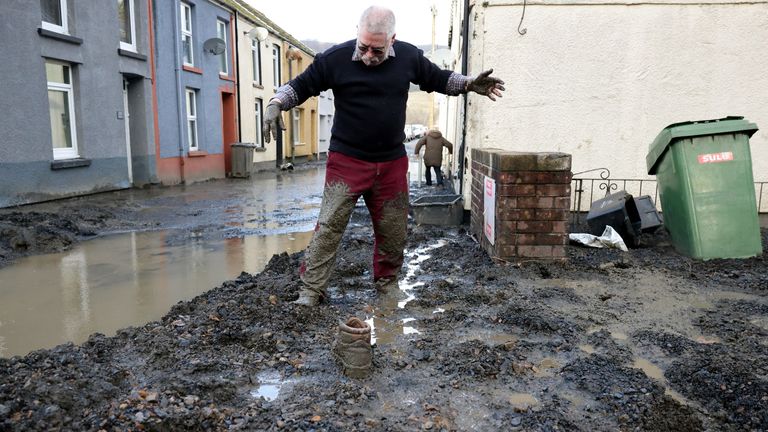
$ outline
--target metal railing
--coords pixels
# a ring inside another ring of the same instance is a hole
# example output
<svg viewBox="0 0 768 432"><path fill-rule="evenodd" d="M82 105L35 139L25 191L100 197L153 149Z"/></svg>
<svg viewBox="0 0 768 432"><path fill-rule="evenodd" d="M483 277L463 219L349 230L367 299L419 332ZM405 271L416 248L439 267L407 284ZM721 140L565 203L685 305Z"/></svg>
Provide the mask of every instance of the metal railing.
<svg viewBox="0 0 768 432"><path fill-rule="evenodd" d="M656 180L650 179L634 179L612 178L609 168L596 168L573 174L571 185L571 223L579 222L580 213L585 213L589 211L591 203L609 194L620 190L624 190L636 197L646 195L650 196L657 209L661 212L661 206L658 199L658 184ZM768 213L768 182L755 182L755 193L758 213ZM592 173L592 177L584 176Z"/></svg>

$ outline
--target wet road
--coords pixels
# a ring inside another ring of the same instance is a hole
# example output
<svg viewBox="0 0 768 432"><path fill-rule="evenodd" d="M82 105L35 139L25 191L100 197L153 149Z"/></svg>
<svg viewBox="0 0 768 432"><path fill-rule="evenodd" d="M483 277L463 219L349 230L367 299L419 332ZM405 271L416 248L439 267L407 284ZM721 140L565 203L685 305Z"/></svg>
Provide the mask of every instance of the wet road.
<svg viewBox="0 0 768 432"><path fill-rule="evenodd" d="M80 199L86 205L114 208L116 204L138 208L139 215L147 220L163 220L162 230L107 235L81 243L66 252L26 257L0 271L0 358L25 354L34 349L47 348L69 341L79 343L95 332L111 335L118 329L128 326L137 326L160 318L178 301L190 299L245 271L251 273L260 272L272 256L284 252L292 253L303 250L309 242L321 201L324 163L287 172L264 172L246 180L220 180L186 186L123 191L96 195ZM52 202L23 209L54 212L63 202Z"/></svg>

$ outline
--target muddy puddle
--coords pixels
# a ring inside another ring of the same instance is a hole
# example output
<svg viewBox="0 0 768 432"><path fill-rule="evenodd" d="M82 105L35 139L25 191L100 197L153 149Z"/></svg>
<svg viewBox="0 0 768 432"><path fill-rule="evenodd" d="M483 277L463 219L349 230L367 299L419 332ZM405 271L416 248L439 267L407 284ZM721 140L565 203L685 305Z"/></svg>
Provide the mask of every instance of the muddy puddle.
<svg viewBox="0 0 768 432"><path fill-rule="evenodd" d="M171 240L173 233L163 231L115 235L84 242L67 252L27 257L8 267L0 269L0 348L0 357L20 356L38 348L49 348L68 341L79 343L95 332L111 335L118 329L129 326L137 326L160 318L175 303L192 298L243 272L259 273L273 255L284 252L293 253L304 249L311 238L311 232L304 232L215 240L190 241L179 244Z"/></svg>

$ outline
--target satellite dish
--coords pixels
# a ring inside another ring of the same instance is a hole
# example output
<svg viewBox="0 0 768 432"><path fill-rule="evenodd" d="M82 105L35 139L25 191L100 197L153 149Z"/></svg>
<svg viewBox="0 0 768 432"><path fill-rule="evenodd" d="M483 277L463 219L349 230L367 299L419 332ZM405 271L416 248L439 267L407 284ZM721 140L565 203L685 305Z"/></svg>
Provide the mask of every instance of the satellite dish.
<svg viewBox="0 0 768 432"><path fill-rule="evenodd" d="M263 42L265 41L268 35L268 31L266 28L260 27L255 27L246 33L249 38Z"/></svg>
<svg viewBox="0 0 768 432"><path fill-rule="evenodd" d="M453 65L454 60L455 62L454 56L450 49L445 48L441 48L436 50L432 53L426 55L427 58L434 63L443 68L451 68Z"/></svg>
<svg viewBox="0 0 768 432"><path fill-rule="evenodd" d="M204 51L214 55L219 55L225 52L226 47L226 43L222 39L218 38L212 38L205 41L203 45L203 49Z"/></svg>

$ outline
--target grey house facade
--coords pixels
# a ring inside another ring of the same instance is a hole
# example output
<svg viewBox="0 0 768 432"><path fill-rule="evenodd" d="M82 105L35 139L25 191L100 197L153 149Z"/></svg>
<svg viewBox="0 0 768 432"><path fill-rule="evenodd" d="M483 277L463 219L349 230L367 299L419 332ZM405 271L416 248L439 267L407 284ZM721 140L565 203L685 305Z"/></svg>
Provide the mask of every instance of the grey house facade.
<svg viewBox="0 0 768 432"><path fill-rule="evenodd" d="M3 0L0 4L0 52L4 61L0 63L0 112L5 113L0 119L0 207L131 187L131 185L158 182L155 159L156 151L149 31L148 0L119 0L88 2L77 0Z"/></svg>

